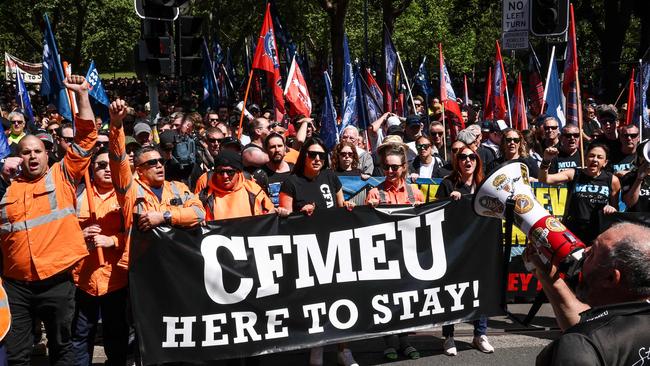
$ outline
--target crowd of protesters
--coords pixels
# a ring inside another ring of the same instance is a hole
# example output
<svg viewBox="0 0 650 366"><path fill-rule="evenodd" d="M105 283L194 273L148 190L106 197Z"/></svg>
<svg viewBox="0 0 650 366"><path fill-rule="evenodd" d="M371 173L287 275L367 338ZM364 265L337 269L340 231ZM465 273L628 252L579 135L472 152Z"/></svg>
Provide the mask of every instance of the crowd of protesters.
<svg viewBox="0 0 650 366"><path fill-rule="evenodd" d="M3 161L1 190L3 278L12 315L12 327L4 341L10 364L30 364L30 356L40 322L45 325L51 363L88 365L92 358L95 333L101 313L105 351L109 364L126 365L129 336L127 275L131 226L147 231L160 225L191 227L206 221L267 214L312 214L315 210L341 206L351 210L355 205L422 204L426 199L415 183L419 178L442 178L436 197L455 199L475 193L482 180L502 164L513 161L526 164L532 181L569 185L565 224L587 243L598 234L593 229L599 210L606 214L618 211L620 197L629 211L647 212L650 208L650 163L641 155L639 127L621 123L624 119L614 105L587 105L584 130L570 124L562 127L554 117L543 115L529 119L530 130L520 131L508 127L507 122L482 120L473 106L464 106L467 127L461 130L453 118L443 119L441 103L434 98L428 107L419 96L407 118L387 112L362 131L351 125L341 131L338 143L330 150L319 137L320 120L311 116L296 116L276 123L272 111L249 103L241 130L239 125L242 103L221 106L200 114L196 94L183 101L173 80L160 84L160 112L151 119L145 84L135 79L117 79L105 84L112 101L106 121L92 114L83 77L71 76L65 85L77 94L78 111L74 122L64 120L54 107L34 98L35 120L31 126L8 94L2 96L3 125L13 154ZM383 183L363 193L363 201L345 200L339 176L386 177ZM386 338L385 357L396 360L399 353L414 359L420 356L405 334ZM482 352L494 352L486 336L487 318L475 321L473 345ZM443 328L445 355L457 355L452 325ZM347 344L339 344L339 363L351 366L356 363ZM311 350L310 365L322 365L322 347ZM43 215L48 221L29 229L28 221Z"/></svg>

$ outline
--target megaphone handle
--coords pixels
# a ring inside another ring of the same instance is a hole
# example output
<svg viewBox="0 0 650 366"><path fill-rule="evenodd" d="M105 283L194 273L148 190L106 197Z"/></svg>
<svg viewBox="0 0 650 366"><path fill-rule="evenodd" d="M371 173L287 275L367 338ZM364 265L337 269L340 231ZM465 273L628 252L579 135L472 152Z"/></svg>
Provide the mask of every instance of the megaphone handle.
<svg viewBox="0 0 650 366"><path fill-rule="evenodd" d="M506 298L506 292L508 277L508 270L511 256L512 242L512 229L514 222L514 212L515 202L511 195L506 199L505 206L505 242L503 258L503 276L502 280L503 284L502 303L502 308L507 311Z"/></svg>

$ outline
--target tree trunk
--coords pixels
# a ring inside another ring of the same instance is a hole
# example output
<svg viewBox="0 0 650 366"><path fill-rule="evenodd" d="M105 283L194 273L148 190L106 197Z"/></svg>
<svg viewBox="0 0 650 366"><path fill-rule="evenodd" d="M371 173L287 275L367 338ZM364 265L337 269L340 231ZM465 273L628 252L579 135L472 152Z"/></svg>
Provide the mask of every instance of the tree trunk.
<svg viewBox="0 0 650 366"><path fill-rule="evenodd" d="M629 27L632 10L632 0L623 0L619 1L605 1L605 28L600 39L601 46L600 50L603 73L602 85L604 89L604 101L608 103L614 103L620 90L621 78L620 64L625 35Z"/></svg>
<svg viewBox="0 0 650 366"><path fill-rule="evenodd" d="M84 1L78 1L76 5L77 9L75 41L72 58L72 64L76 69L75 73L83 72L79 68L81 65L81 53L84 36L83 34L85 21L88 8L88 3Z"/></svg>
<svg viewBox="0 0 650 366"><path fill-rule="evenodd" d="M343 51L342 47L343 43L343 36L345 32L345 8L342 12L344 15L340 16L341 11L337 9L336 13L330 13L330 37L332 53L333 71L332 85L333 93L342 105L341 95L340 94L342 82L343 58Z"/></svg>

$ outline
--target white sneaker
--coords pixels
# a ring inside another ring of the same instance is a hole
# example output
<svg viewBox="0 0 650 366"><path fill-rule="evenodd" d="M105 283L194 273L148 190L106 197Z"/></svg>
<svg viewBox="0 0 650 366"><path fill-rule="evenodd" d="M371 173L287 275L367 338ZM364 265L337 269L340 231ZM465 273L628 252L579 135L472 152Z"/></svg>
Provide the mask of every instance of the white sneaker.
<svg viewBox="0 0 650 366"><path fill-rule="evenodd" d="M312 366L322 366L323 364L323 347L315 347L310 349L310 356L309 365Z"/></svg>
<svg viewBox="0 0 650 366"><path fill-rule="evenodd" d="M344 366L359 366L357 362L354 359L351 350L347 348L346 348L341 351L339 351L337 356L338 358L338 364Z"/></svg>
<svg viewBox="0 0 650 366"><path fill-rule="evenodd" d="M473 339L473 343L472 341L473 346L482 352L487 353L493 353L494 351L494 347L490 344L486 335L480 335L482 336L474 337Z"/></svg>
<svg viewBox="0 0 650 366"><path fill-rule="evenodd" d="M444 342L443 344L444 354L450 356L456 356L457 354L457 349L453 337L447 337Z"/></svg>

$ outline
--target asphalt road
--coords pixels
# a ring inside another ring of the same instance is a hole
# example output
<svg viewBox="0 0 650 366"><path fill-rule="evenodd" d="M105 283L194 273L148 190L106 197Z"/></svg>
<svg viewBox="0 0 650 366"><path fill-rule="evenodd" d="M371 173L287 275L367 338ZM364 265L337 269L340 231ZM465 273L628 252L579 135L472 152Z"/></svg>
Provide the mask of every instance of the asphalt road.
<svg viewBox="0 0 650 366"><path fill-rule="evenodd" d="M542 307L530 326L526 327L505 316L490 318L488 322L488 337L495 350L494 354L484 354L471 347L473 328L471 324L456 324L455 338L458 351L458 356L450 357L443 354L441 329L437 327L427 331L419 332L411 336L411 343L419 350L422 357L417 360L408 360L403 357L397 361L387 362L383 355L384 344L381 338L353 342L349 344L356 360L361 365L384 365L399 366L446 365L534 365L535 359L542 348L558 337L560 333L556 326L551 307L547 304ZM264 356L258 359L254 366L308 365L309 353L306 349L300 351L281 353ZM323 365L337 365L336 346L326 346ZM102 365L106 359L100 341L95 347L93 365ZM526 305L510 305L509 310L516 316L523 318L530 306ZM32 365L48 365L46 356L33 356Z"/></svg>

